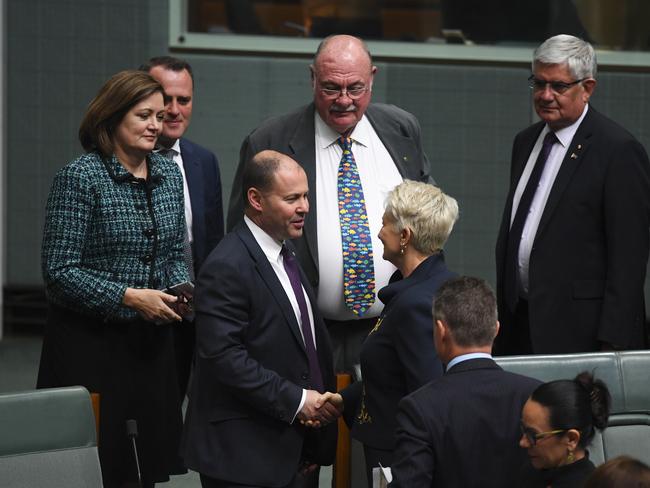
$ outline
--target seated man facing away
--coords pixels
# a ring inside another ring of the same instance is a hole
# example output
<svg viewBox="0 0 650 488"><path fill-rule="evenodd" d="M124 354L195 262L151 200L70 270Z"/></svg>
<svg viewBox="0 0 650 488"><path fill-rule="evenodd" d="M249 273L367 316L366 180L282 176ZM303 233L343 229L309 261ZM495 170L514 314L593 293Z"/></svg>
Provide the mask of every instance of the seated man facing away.
<svg viewBox="0 0 650 488"><path fill-rule="evenodd" d="M504 371L492 359L490 352L499 327L494 293L485 281L471 277L459 277L447 281L439 289L433 305L435 347L439 357L446 366L444 375L410 394L401 401L399 409L396 448L392 471L394 480L390 487L500 488L512 486L514 476L526 461L518 446L520 435L519 423L522 407L533 390L541 383L537 380Z"/></svg>

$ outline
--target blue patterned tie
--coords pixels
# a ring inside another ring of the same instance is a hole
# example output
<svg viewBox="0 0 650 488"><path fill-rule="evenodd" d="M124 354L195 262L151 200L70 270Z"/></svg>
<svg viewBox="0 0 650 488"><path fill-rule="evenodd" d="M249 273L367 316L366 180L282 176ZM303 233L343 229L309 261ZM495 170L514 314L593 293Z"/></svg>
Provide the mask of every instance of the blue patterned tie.
<svg viewBox="0 0 650 488"><path fill-rule="evenodd" d="M342 137L337 140L343 152L338 171L338 195L339 217L341 231L343 258L343 287L345 303L355 314L361 316L371 307L375 300L375 285L373 251L368 219L363 190L355 160L351 148L352 142L350 138Z"/></svg>

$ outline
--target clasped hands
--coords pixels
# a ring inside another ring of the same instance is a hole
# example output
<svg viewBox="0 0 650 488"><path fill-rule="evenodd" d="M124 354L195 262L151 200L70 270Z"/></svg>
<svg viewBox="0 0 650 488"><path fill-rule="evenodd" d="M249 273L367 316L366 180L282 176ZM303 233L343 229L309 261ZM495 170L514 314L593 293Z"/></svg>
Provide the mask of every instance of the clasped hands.
<svg viewBox="0 0 650 488"><path fill-rule="evenodd" d="M298 414L299 422L307 427L318 428L328 424L336 420L342 413L344 409L344 404L341 395L337 393L327 392L322 394L314 390L307 390L306 398L303 407Z"/></svg>

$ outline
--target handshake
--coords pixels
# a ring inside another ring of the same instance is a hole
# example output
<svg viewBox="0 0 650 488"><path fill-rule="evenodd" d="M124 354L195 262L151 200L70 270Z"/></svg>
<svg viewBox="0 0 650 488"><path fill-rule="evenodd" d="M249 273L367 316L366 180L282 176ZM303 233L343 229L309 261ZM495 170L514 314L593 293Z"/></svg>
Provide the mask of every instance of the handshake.
<svg viewBox="0 0 650 488"><path fill-rule="evenodd" d="M305 402L297 417L302 424L308 427L319 428L336 420L342 413L344 409L343 399L339 393L326 392L322 394L314 390L307 390Z"/></svg>

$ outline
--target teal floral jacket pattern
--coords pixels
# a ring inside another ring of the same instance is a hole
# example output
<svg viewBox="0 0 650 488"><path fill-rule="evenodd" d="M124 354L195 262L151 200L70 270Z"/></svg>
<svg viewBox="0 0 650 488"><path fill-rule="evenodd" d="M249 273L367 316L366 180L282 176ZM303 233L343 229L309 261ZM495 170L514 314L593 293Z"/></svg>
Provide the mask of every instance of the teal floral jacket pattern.
<svg viewBox="0 0 650 488"><path fill-rule="evenodd" d="M184 255L185 225L182 174L175 163L153 152L147 158L148 180L136 178L124 169L116 158L104 159L97 153L87 153L61 169L55 177L47 203L42 252L42 267L49 302L80 313L101 317L107 321L123 321L135 319L138 314L121 304L126 287L159 289L188 279Z"/></svg>

